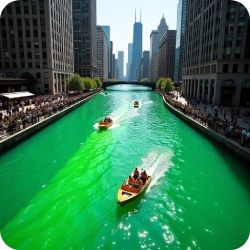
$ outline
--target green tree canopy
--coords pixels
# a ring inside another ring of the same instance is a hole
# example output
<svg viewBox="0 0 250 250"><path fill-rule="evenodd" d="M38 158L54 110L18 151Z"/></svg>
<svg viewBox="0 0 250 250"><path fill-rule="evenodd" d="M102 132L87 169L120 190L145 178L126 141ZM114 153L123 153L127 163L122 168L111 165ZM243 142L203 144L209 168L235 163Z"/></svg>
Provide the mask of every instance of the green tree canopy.
<svg viewBox="0 0 250 250"><path fill-rule="evenodd" d="M88 90L93 89L95 84L93 80L88 77L84 77L86 78L83 78L84 85L86 90Z"/></svg>
<svg viewBox="0 0 250 250"><path fill-rule="evenodd" d="M140 81L143 82L148 82L149 79L148 78L144 78Z"/></svg>
<svg viewBox="0 0 250 250"><path fill-rule="evenodd" d="M102 82L100 78L96 77L93 79L95 81L96 85L97 88L101 88L102 86Z"/></svg>
<svg viewBox="0 0 250 250"><path fill-rule="evenodd" d="M162 91L168 93L174 90L174 83L173 83L171 78L166 78L164 83L162 87Z"/></svg>
<svg viewBox="0 0 250 250"><path fill-rule="evenodd" d="M84 86L82 77L78 74L75 74L71 76L67 79L67 91L82 91L84 90Z"/></svg>
<svg viewBox="0 0 250 250"><path fill-rule="evenodd" d="M162 89L162 85L165 81L167 79L163 78L159 78L157 82L156 83L156 88L161 90Z"/></svg>

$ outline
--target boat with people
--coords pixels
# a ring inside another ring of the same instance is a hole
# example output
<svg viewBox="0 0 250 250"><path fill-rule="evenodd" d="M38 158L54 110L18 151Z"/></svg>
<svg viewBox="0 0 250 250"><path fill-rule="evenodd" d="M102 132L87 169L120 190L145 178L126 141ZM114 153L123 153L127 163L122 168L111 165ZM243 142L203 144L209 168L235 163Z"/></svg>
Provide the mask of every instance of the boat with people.
<svg viewBox="0 0 250 250"><path fill-rule="evenodd" d="M150 183L152 178L151 176L147 175L146 170L142 171L140 175L138 171L136 167L133 176L129 176L127 180L125 180L119 189L117 195L117 203L123 207L124 206L137 198L146 190ZM134 174L136 170L139 174Z"/></svg>
<svg viewBox="0 0 250 250"><path fill-rule="evenodd" d="M112 126L113 124L113 120L111 118L107 117L106 117L100 121L98 125L98 128L101 129L106 129Z"/></svg>
<svg viewBox="0 0 250 250"><path fill-rule="evenodd" d="M139 107L139 102L138 101L134 101L134 107L137 107L135 108Z"/></svg>

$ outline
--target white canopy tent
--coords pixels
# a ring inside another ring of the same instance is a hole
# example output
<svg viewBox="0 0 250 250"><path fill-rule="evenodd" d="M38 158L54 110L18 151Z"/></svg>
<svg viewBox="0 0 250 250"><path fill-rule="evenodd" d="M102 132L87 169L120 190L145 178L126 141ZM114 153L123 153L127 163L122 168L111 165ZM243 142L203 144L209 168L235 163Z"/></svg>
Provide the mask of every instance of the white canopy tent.
<svg viewBox="0 0 250 250"><path fill-rule="evenodd" d="M35 95L27 91L21 91L23 92L18 92L4 93L0 93L0 96L2 96L6 97L10 99L22 97L34 96Z"/></svg>

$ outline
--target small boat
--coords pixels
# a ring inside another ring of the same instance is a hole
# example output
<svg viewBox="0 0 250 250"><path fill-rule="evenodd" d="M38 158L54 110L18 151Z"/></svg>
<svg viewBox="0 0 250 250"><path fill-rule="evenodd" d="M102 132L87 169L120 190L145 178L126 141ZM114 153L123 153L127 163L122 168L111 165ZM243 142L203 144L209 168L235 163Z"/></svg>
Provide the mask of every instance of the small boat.
<svg viewBox="0 0 250 250"><path fill-rule="evenodd" d="M98 127L100 129L106 129L112 126L113 124L113 120L111 118L107 117L105 118L99 122Z"/></svg>
<svg viewBox="0 0 250 250"><path fill-rule="evenodd" d="M108 95L108 92L105 92L105 95Z"/></svg>
<svg viewBox="0 0 250 250"><path fill-rule="evenodd" d="M139 102L138 101L134 101L134 107L137 107L135 108L139 107Z"/></svg>
<svg viewBox="0 0 250 250"><path fill-rule="evenodd" d="M130 185L129 186L128 181L125 181L119 189L117 195L117 199L118 199L117 203L123 207L124 206L128 203L134 200L140 196L147 188L149 185L151 181L152 176L148 176L146 181L145 184L140 186L135 184L136 185Z"/></svg>

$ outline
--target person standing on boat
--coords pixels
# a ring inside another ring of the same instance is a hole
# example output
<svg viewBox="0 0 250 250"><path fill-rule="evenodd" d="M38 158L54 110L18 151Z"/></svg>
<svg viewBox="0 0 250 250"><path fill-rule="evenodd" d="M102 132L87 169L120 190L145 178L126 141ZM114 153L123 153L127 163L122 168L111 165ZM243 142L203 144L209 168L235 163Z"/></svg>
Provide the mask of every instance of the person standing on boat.
<svg viewBox="0 0 250 250"><path fill-rule="evenodd" d="M146 170L144 170L141 174L141 178L144 186L144 184L145 184L148 176L147 175Z"/></svg>
<svg viewBox="0 0 250 250"><path fill-rule="evenodd" d="M137 179L138 178L140 174L137 168L136 167L133 173L133 176L136 181Z"/></svg>

